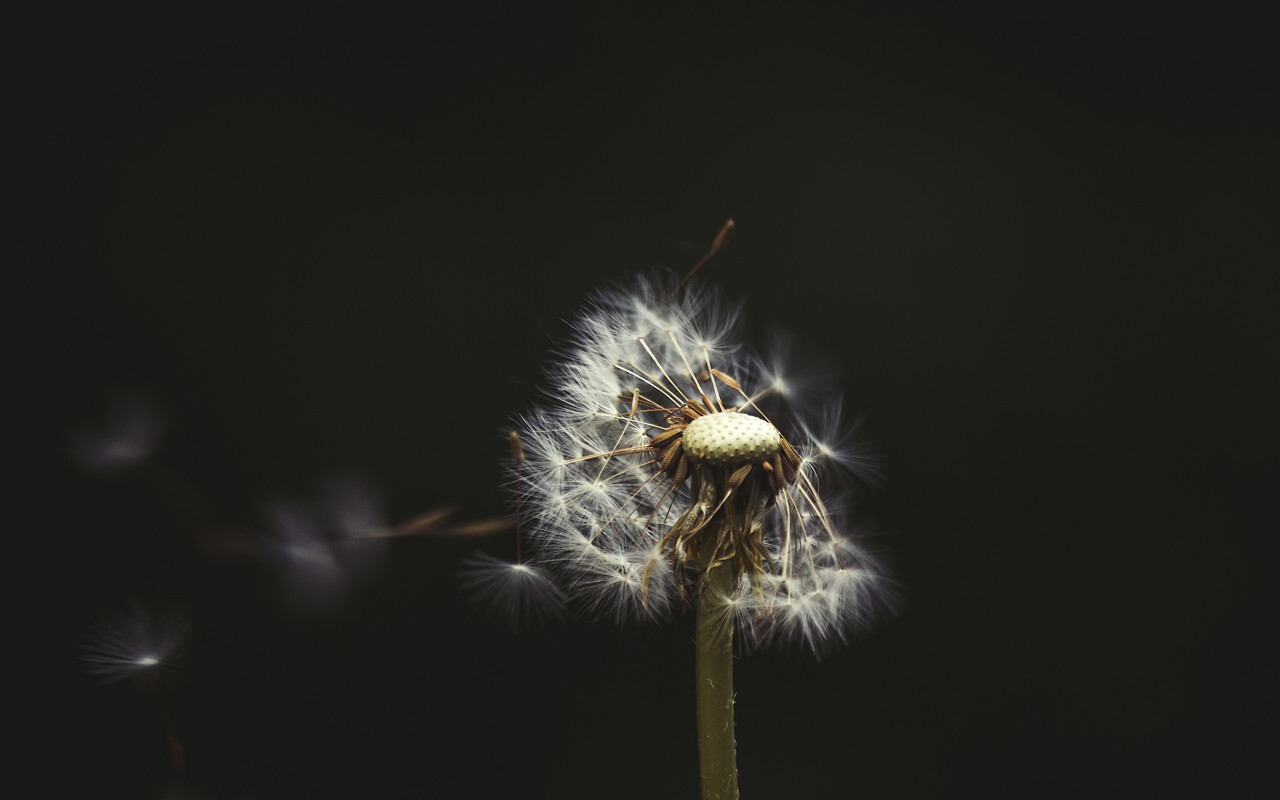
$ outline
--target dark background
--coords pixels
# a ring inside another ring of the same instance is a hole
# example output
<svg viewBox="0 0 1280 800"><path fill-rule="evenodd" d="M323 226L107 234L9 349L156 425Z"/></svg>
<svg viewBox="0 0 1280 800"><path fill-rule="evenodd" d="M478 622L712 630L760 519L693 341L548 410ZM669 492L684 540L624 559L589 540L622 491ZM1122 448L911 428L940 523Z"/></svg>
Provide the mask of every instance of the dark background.
<svg viewBox="0 0 1280 800"><path fill-rule="evenodd" d="M65 435L123 387L158 397L174 421L161 458L233 526L256 531L270 498L309 495L333 471L358 471L378 483L394 521L452 503L463 520L503 514L501 427L533 401L542 363L585 293L605 280L644 270L688 268L730 215L739 234L705 276L748 302L752 336L780 323L842 366L846 400L887 457L887 486L860 499L903 586L903 613L821 663L801 653L750 654L737 667L739 761L746 798L1119 797L1261 797L1276 739L1273 577L1276 556L1278 232L1280 58L1264 18L1222 5L1209 18L1100 2L1032 12L1015 3L716 6L616 2L592 6L481 3L453 9L318 3L302 14L270 6L53 10L12 24L10 221L16 221L9 298L19 396L38 407L14 418L14 440L35 443L14 538L37 553L19 572L19 658L37 668L39 707L23 743L46 796L147 797L178 790L225 798L480 797L570 798L695 797L691 622L641 630L575 623L514 634L468 609L454 576L460 559L478 547L510 557L510 537L393 541L379 577L349 590L337 611L305 614L283 601L270 569L246 559L209 560L170 507L141 479L93 480L66 459ZM123 686L97 686L83 672L79 650L95 617L132 599L185 607L193 637L168 692L189 763L187 782L172 788L152 698Z"/></svg>

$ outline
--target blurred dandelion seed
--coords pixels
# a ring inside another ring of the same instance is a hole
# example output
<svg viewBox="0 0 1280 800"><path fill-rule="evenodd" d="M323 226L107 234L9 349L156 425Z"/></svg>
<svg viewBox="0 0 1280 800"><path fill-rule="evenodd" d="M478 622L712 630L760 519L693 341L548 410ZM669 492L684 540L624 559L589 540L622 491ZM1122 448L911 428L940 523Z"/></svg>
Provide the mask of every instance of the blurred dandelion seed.
<svg viewBox="0 0 1280 800"><path fill-rule="evenodd" d="M258 549L278 568L287 602L303 611L324 612L335 610L352 590L368 583L384 565L390 540L410 536L465 537L483 536L510 527L502 520L484 519L458 523L449 522L456 509L447 506L423 513L399 524L390 524L383 495L371 481L353 474L339 474L322 480L315 498L306 502L281 497L265 505L263 512L268 530Z"/></svg>
<svg viewBox="0 0 1280 800"><path fill-rule="evenodd" d="M532 622L541 622L563 616L567 599L545 569L524 563L523 555L521 521L521 504L517 500L514 523L516 556L513 563L479 552L466 559L460 572L463 589L473 604L483 608L492 616L505 620L513 630ZM508 437L513 467L518 473L523 470L524 458L523 446L518 433L512 430Z"/></svg>
<svg viewBox="0 0 1280 800"><path fill-rule="evenodd" d="M135 600L127 610L121 611L103 621L86 642L83 656L88 672L105 684L129 680L146 689L153 697L167 744L169 764L174 777L181 778L185 773L186 757L184 747L175 730L162 677L165 671L175 668L188 633L188 621L185 615L169 608L161 612L152 612Z"/></svg>
<svg viewBox="0 0 1280 800"><path fill-rule="evenodd" d="M82 656L87 672L106 684L130 679L144 681L154 678L160 669L172 667L184 644L189 629L186 617L177 612L154 613L136 601L126 610L118 612L103 620L93 631L86 642Z"/></svg>
<svg viewBox="0 0 1280 800"><path fill-rule="evenodd" d="M97 420L74 428L68 435L68 452L74 462L87 473L102 478L113 477L142 465L154 455L168 428L168 421L158 402L141 392L121 390L108 396Z"/></svg>

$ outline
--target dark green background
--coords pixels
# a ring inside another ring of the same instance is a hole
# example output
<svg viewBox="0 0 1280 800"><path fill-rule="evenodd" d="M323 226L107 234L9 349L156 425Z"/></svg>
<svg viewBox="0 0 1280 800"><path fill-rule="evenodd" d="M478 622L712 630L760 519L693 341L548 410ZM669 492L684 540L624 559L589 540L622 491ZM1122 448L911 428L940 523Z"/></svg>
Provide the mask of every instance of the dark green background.
<svg viewBox="0 0 1280 800"><path fill-rule="evenodd" d="M91 481L63 457L63 434L117 387L141 387L161 398L177 422L163 457L236 525L260 527L259 504L278 495L306 495L325 473L354 468L378 481L397 520L451 502L468 518L500 514L501 427L532 402L542 363L586 292L610 277L693 264L729 215L739 234L705 276L748 302L751 335L784 325L842 367L847 400L888 459L887 487L861 500L903 585L903 614L820 664L801 654L751 654L738 666L738 740L745 798L1248 797L1275 745L1274 581L1280 348L1276 336L1280 65L1263 18L1224 6L1208 18L1102 3L1031 12L1014 3L714 6L615 2L595 6L478 4L452 10L328 3L299 14L265 6L47 11L10 29L21 40L14 92L12 309L23 395L40 406L16 426L37 443L38 514L19 536L40 546L39 589L30 589L45 703L28 740L49 795L154 796L166 782L162 743L146 697L89 683L76 658L88 622L131 596L185 603L196 636L173 701L196 789L223 798L419 797L656 798L696 796L690 621L626 632L579 623L515 635L470 613L457 594L456 564L477 542L398 541L383 574L334 618L302 618L278 606L268 574L245 564L207 563L142 483ZM479 543L509 556L510 540Z"/></svg>

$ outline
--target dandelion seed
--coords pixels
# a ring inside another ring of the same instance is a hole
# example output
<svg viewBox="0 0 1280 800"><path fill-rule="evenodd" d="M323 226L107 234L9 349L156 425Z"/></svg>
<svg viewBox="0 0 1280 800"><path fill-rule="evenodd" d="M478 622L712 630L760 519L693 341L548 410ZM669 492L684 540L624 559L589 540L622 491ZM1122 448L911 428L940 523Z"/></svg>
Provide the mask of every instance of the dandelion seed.
<svg viewBox="0 0 1280 800"><path fill-rule="evenodd" d="M131 679L153 696L167 745L168 757L173 776L180 779L185 771L186 755L173 724L162 677L165 671L175 667L186 638L188 625L186 616L171 609L155 613L135 601L128 610L119 612L103 621L86 643L83 656L88 672L107 684Z"/></svg>
<svg viewBox="0 0 1280 800"><path fill-rule="evenodd" d="M328 478L322 483L320 501L321 520L348 582L358 584L375 576L383 564L387 540L392 531L388 523L383 498L371 482L351 474L343 474Z"/></svg>
<svg viewBox="0 0 1280 800"><path fill-rule="evenodd" d="M133 391L120 391L108 397L100 417L96 422L76 428L68 436L69 455L82 470L99 477L113 477L141 465L153 456L168 427L168 422L158 403L144 394Z"/></svg>
<svg viewBox="0 0 1280 800"><path fill-rule="evenodd" d="M172 666L184 642L188 627L185 617L176 612L152 613L139 603L134 602L128 610L119 612L105 619L94 631L84 646L83 658L88 672L105 683L113 683L129 679L145 681L155 678L161 669Z"/></svg>
<svg viewBox="0 0 1280 800"><path fill-rule="evenodd" d="M263 512L268 524L268 533L263 544L266 552L281 570L288 602L304 611L322 612L334 609L350 589L361 584L375 574L382 564L388 539L398 534L398 530L388 525L381 496L370 482L349 474L341 474L324 479L316 502L305 503L290 499L277 499L265 505ZM414 520L418 527L427 527L439 518Z"/></svg>
<svg viewBox="0 0 1280 800"><path fill-rule="evenodd" d="M513 630L531 622L540 622L562 616L565 606L565 596L544 569L524 563L520 525L521 510L518 502L515 515L516 557L512 563L483 553L477 553L465 561L460 575L463 585L473 604L485 607L491 615L504 619ZM514 430L508 436L513 468L519 473L523 468L525 459L523 441Z"/></svg>
<svg viewBox="0 0 1280 800"><path fill-rule="evenodd" d="M332 610L339 602L346 588L345 575L333 543L325 536L319 514L304 504L292 500L278 499L269 503L263 511L270 527L265 547L281 571L285 596L290 604L302 610L316 612Z"/></svg>
<svg viewBox="0 0 1280 800"><path fill-rule="evenodd" d="M521 562L509 562L480 552L465 560L460 575L464 588L476 603L486 608L493 616L505 620L514 628L562 616L565 599L561 591L543 569Z"/></svg>

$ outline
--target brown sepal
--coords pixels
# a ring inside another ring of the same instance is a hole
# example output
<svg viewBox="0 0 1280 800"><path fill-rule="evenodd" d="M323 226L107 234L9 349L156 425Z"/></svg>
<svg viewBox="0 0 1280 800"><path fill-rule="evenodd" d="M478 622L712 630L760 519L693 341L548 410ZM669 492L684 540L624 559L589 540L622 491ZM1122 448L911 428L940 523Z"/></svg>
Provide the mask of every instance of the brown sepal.
<svg viewBox="0 0 1280 800"><path fill-rule="evenodd" d="M676 458L682 453L682 442L678 441L674 441L665 447L661 452L658 458L660 467L664 472L669 471Z"/></svg>
<svg viewBox="0 0 1280 800"><path fill-rule="evenodd" d="M670 428L652 437L649 443L655 447L663 446L668 440L683 433L684 426Z"/></svg>
<svg viewBox="0 0 1280 800"><path fill-rule="evenodd" d="M793 482L797 476L801 461L798 455L786 439L782 438L780 442L780 454L776 456L777 466L780 466L788 484Z"/></svg>
<svg viewBox="0 0 1280 800"><path fill-rule="evenodd" d="M682 451L676 463L675 470L671 475L672 485L679 485L684 481L688 474L688 459Z"/></svg>
<svg viewBox="0 0 1280 800"><path fill-rule="evenodd" d="M524 461L524 454L522 444L518 432L512 430L509 435L509 441L512 459L518 469L521 467Z"/></svg>
<svg viewBox="0 0 1280 800"><path fill-rule="evenodd" d="M711 373L722 382L741 393L742 390L738 382L724 373L716 369L712 369Z"/></svg>
<svg viewBox="0 0 1280 800"><path fill-rule="evenodd" d="M734 471L730 477L726 488L731 491L736 490L746 479L750 473L753 464L746 464Z"/></svg>

